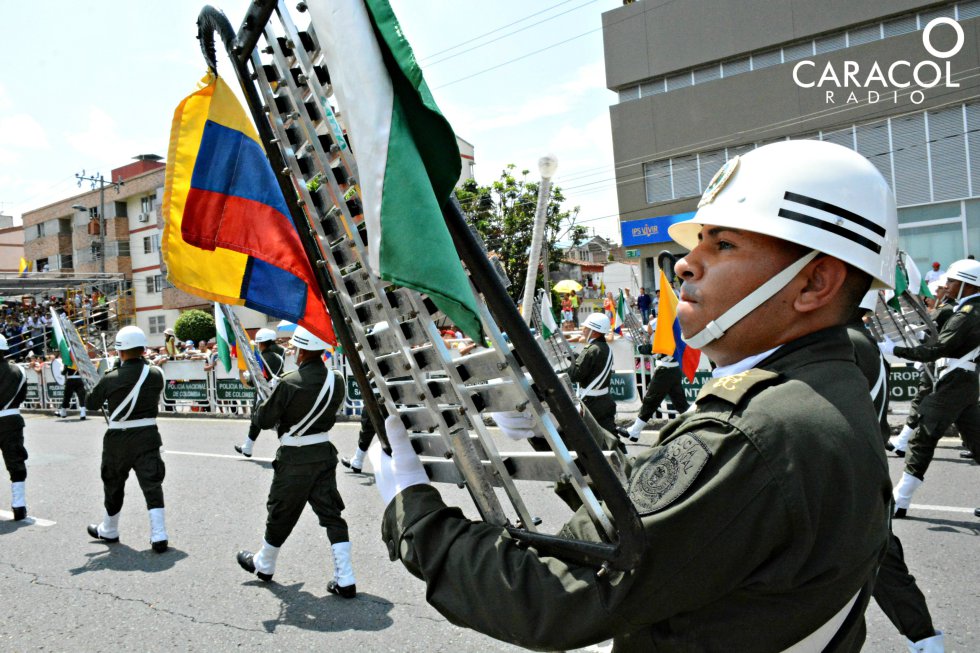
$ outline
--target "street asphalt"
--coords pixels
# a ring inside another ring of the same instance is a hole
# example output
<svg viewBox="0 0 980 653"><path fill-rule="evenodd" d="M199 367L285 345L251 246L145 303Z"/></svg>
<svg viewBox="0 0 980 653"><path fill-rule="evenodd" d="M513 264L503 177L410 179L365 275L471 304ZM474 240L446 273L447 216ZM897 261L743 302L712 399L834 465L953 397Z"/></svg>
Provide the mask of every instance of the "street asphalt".
<svg viewBox="0 0 980 653"><path fill-rule="evenodd" d="M426 603L423 584L397 563L390 562L380 535L381 502L370 476L353 474L339 468L338 480L351 533L358 597L345 601L325 591L333 570L329 545L311 510L307 510L280 554L274 582L267 585L238 567L235 551L260 547L276 437L264 431L249 461L232 450L247 432L247 421L203 418L160 418L167 471L164 485L171 550L159 556L150 550L147 512L135 478L130 479L120 523L121 543L112 545L91 540L85 526L100 520L103 512L99 465L104 422L98 417L82 422L35 414L25 416L29 465L27 495L31 523L9 521L7 485L0 487L0 601L6 617L0 621L0 650L145 651L277 651L313 649L371 651L510 651L521 650L451 624ZM910 566L930 604L936 626L946 632L947 651L980 651L980 521L972 512L980 502L979 467L959 457L959 440L945 437L907 520L894 523ZM554 533L569 513L545 484L521 484L533 513L544 517L543 529ZM904 651L904 641L874 604L869 608L866 652ZM341 455L350 455L356 445L356 422L338 423L332 434ZM453 486L440 486L446 499L477 517L467 493ZM893 481L901 475L901 460L889 456ZM656 433L647 430L636 449L650 445ZM608 651L607 641L583 650ZM500 449L524 446L501 442Z"/></svg>

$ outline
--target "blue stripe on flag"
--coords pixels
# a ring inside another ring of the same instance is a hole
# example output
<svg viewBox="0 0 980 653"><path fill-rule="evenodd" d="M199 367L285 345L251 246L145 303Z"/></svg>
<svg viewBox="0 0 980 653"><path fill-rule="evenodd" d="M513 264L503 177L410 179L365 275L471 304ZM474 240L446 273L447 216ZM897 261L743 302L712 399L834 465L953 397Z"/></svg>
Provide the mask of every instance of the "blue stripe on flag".
<svg viewBox="0 0 980 653"><path fill-rule="evenodd" d="M242 293L246 306L264 313L295 322L300 320L305 314L307 299L307 285L303 280L284 270L263 261L250 257L243 280Z"/></svg>

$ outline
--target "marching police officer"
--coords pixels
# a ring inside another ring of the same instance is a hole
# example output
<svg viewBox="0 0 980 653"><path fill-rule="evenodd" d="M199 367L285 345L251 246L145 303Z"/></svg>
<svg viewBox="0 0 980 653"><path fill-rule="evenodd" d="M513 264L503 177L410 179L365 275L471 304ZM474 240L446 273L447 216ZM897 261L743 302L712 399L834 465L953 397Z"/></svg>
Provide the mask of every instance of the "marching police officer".
<svg viewBox="0 0 980 653"><path fill-rule="evenodd" d="M356 596L355 578L351 561L351 547L347 525L341 514L344 504L336 485L337 450L330 441L329 433L345 395L343 379L339 372L328 370L322 358L328 344L299 325L290 342L296 349L298 369L284 375L270 397L258 407L256 422L261 428L276 428L281 441L273 464L274 474L267 503L268 513L263 543L258 553L239 551L236 557L240 566L267 582L272 580L280 548L289 536L307 503L313 508L331 543L335 572L327 587L329 592L348 598Z"/></svg>
<svg viewBox="0 0 980 653"><path fill-rule="evenodd" d="M135 473L146 502L149 516L151 546L156 553L164 553L168 547L168 537L165 526L165 512L162 485L165 475L165 466L160 453L162 442L156 423L159 403L164 384L163 372L144 360L143 355L147 342L144 332L136 326L125 326L117 333L114 346L120 358L119 366L106 373L92 390L87 400L87 408L97 411L105 405L108 416L108 429L104 435L101 472L104 489L105 514L101 523L89 525L86 532L93 538L111 543L119 542L118 522L124 499L125 484L131 470Z"/></svg>
<svg viewBox="0 0 980 653"><path fill-rule="evenodd" d="M885 449L894 452L897 457L905 457L909 441L919 422L919 407L924 399L934 390L935 363L921 363L919 379L916 393L911 402L908 416L901 432L889 439ZM944 273L940 279L935 306L929 314L937 329L941 330L955 309L955 303L945 291L946 277Z"/></svg>
<svg viewBox="0 0 980 653"><path fill-rule="evenodd" d="M964 259L952 263L947 270L947 294L957 302L953 313L945 323L935 344L904 347L888 340L878 345L884 354L919 362L936 362L937 383L933 392L923 399L919 407L919 422L911 438L904 471L901 480L894 490L896 519L906 517L914 493L923 482L939 440L952 423L956 424L961 436L975 459L980 461L980 408L977 404L980 391L978 387L977 360L980 355L980 261Z"/></svg>
<svg viewBox="0 0 980 653"><path fill-rule="evenodd" d="M27 391L25 372L12 361L5 359L9 348L6 338L0 334L0 449L11 480L11 508L15 522L27 518L25 491L27 471L25 462L29 458L24 443L24 429L25 423L18 408L25 398Z"/></svg>
<svg viewBox="0 0 980 653"><path fill-rule="evenodd" d="M364 458L373 440L376 435L376 431L366 411L362 411L360 418L360 427L358 437L357 448L354 455L351 458L341 457L341 464L345 467L349 468L353 473L358 474L362 473Z"/></svg>
<svg viewBox="0 0 980 653"><path fill-rule="evenodd" d="M84 385L77 369L74 365L66 365L64 369L64 378L65 380L62 403L59 412L59 417L66 418L72 395L76 397L77 405L80 412L80 420L86 420L86 394Z"/></svg>
<svg viewBox="0 0 980 653"><path fill-rule="evenodd" d="M853 651L860 649L865 633L863 616L876 570L887 546L890 482L876 415L844 326L870 285L887 288L894 280L894 259L880 255L897 247L897 216L893 194L874 165L851 149L820 141L801 140L772 143L729 161L708 185L694 218L669 226L670 235L690 252L674 268L683 282L677 311L685 340L718 364L692 410L667 425L655 446L635 457L627 489L647 534L641 559L632 570L596 574L596 569L520 546L503 527L466 520L460 511L446 506L432 487L399 419L394 415L385 422L391 457L374 444L370 453L385 510L382 533L390 554L426 583L426 600L454 623L536 650L576 648L614 637L614 650ZM597 540L596 527L582 508L562 530L563 537Z"/></svg>
<svg viewBox="0 0 980 653"><path fill-rule="evenodd" d="M637 442L643 429L652 417L665 397L669 396L673 407L679 415L688 410L689 406L682 383L682 376L679 362L672 356L664 354L656 354L653 361L654 369L649 386L644 396L638 416L634 423L629 430L629 439L633 442ZM652 355L652 345L641 345L638 349L642 355ZM656 321L655 317L646 328L652 334L652 326Z"/></svg>
<svg viewBox="0 0 980 653"><path fill-rule="evenodd" d="M873 598L898 631L908 639L909 650L921 653L941 653L944 649L944 635L939 631L935 630L925 597L907 567L901 542L894 533L890 532L888 547L877 574L873 592ZM873 405L880 422L887 426L887 415L889 399L888 375L890 368L861 318L865 312L873 310L878 300L878 291L871 291L865 297L847 329L854 351L855 360L867 381Z"/></svg>
<svg viewBox="0 0 980 653"><path fill-rule="evenodd" d="M579 386L577 393L579 398L601 427L616 436L616 405L609 391L613 365L613 354L605 338L611 327L610 318L603 313L591 313L582 325L582 338L588 343L579 354L569 371L570 379Z"/></svg>
<svg viewBox="0 0 980 653"><path fill-rule="evenodd" d="M276 341L276 334L272 329L262 328L256 334L255 341L258 347L263 364L263 375L274 385L282 375L285 367L285 350ZM251 457L254 445L261 430L257 424L255 418L258 405L258 396L256 396L247 438L242 445L235 445L235 450L246 457Z"/></svg>

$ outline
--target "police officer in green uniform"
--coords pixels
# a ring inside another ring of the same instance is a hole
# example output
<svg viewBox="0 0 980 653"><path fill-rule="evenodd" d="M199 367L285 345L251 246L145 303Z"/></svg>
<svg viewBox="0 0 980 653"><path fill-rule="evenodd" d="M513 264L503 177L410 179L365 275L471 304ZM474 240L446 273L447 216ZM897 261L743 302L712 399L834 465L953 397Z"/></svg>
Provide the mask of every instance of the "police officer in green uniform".
<svg viewBox="0 0 980 653"><path fill-rule="evenodd" d="M875 572L887 547L890 485L875 413L844 326L871 283L884 288L894 282L894 260L879 253L896 248L897 222L893 195L874 165L850 149L821 141L786 141L767 145L729 161L708 186L695 217L670 227L670 235L691 252L675 266L683 282L678 312L685 340L718 364L691 411L666 425L656 446L635 458L627 488L648 535L642 559L634 569L597 575L596 570L519 545L503 528L465 519L459 510L447 507L430 485L401 423L394 416L385 421L392 456L373 446L370 453L380 493L387 504L382 530L390 554L427 583L426 599L452 622L519 645L539 649L576 648L614 637L613 651L691 650L780 651L796 644L809 651L858 651L865 635L863 615ZM581 509L561 532L581 539L597 539L596 528Z"/></svg>
<svg viewBox="0 0 980 653"><path fill-rule="evenodd" d="M143 360L143 354L147 343L145 333L136 326L125 326L117 334L114 345L120 359L118 367L106 373L87 397L87 409L100 410L105 405L108 416L108 429L104 435L101 472L104 489L105 514L101 523L89 525L87 531L92 538L111 543L119 542L118 522L124 499L124 489L130 471L134 471L144 496L149 514L151 547L156 553L164 553L168 547L168 537L165 525L165 511L162 485L165 475L165 466L160 453L162 440L156 424L159 403L164 384L163 371Z"/></svg>
<svg viewBox="0 0 980 653"><path fill-rule="evenodd" d="M80 420L86 420L86 394L84 385L77 369L74 365L66 365L64 368L64 389L62 402L59 412L59 417L64 418L67 416L67 411L73 394L76 398L76 402L80 412Z"/></svg>
<svg viewBox="0 0 980 653"><path fill-rule="evenodd" d="M920 375L916 393L911 402L908 416L901 432L894 436L889 438L886 448L900 458L905 456L909 441L919 422L919 407L923 401L934 389L935 364L931 363L920 363ZM929 314L937 329L941 330L946 322L953 314L955 307L955 302L945 293L946 275L940 278L940 285L937 294L937 303Z"/></svg>
<svg viewBox="0 0 980 653"><path fill-rule="evenodd" d="M935 630L925 597L918 587L915 578L909 573L900 539L891 531L887 551L878 572L874 586L873 597L880 608L901 634L907 638L909 650L922 652L926 651L939 653L944 650L944 635L939 631ZM873 405L880 421L886 425L889 399L889 366L879 350L875 341L861 319L864 313L873 310L878 300L878 291L871 291L866 296L854 318L847 327L857 364L866 378Z"/></svg>
<svg viewBox="0 0 980 653"><path fill-rule="evenodd" d="M340 514L345 507L336 485L337 451L328 434L335 422L338 410L344 399L345 389L342 374L327 368L323 360L326 343L303 327L297 327L290 342L296 349L298 369L282 376L271 396L258 407L256 422L260 428L276 428L281 441L273 464L274 474L267 503L268 514L263 544L258 553L239 551L236 558L241 567L267 582L272 580L279 552L308 502L327 532L334 558L334 578L328 582L327 590L346 598L357 596L347 524Z"/></svg>
<svg viewBox="0 0 980 653"><path fill-rule="evenodd" d="M980 392L978 385L977 360L980 355L980 261L964 259L952 263L947 270L947 294L957 302L953 314L945 323L935 344L904 347L888 340L878 345L884 354L919 362L936 362L937 383L934 390L919 405L919 423L912 436L902 478L894 490L896 519L906 517L914 493L923 482L939 440L951 424L955 423L964 441L976 460L980 461L980 407L977 403Z"/></svg>
<svg viewBox="0 0 980 653"><path fill-rule="evenodd" d="M644 396L638 416L629 430L629 439L633 442L637 442L643 429L647 424L661 404L665 397L669 396L673 407L679 415L688 410L689 406L682 383L682 376L679 363L671 356L663 354L656 354L653 361L654 369L649 386ZM652 345L641 345L638 349L642 355L652 355Z"/></svg>
<svg viewBox="0 0 980 653"><path fill-rule="evenodd" d="M578 385L577 395L599 425L611 434L616 435L615 414L616 410L615 402L609 393L613 364L613 355L606 340L611 326L609 317L602 313L591 313L582 325L582 337L587 344L577 357L569 371L569 378Z"/></svg>
<svg viewBox="0 0 980 653"><path fill-rule="evenodd" d="M276 334L272 329L262 328L256 334L255 338L263 364L263 375L274 385L283 374L285 365L285 350L276 341ZM257 423L255 418L259 401L257 396L253 405L252 416L247 437L242 445L235 445L235 450L246 457L251 457L254 445L261 430Z"/></svg>
<svg viewBox="0 0 980 653"><path fill-rule="evenodd" d="M26 464L28 453L24 445L24 421L19 408L27 394L26 373L12 361L5 359L9 348L6 338L0 334L0 448L11 482L11 507L14 521L20 521L27 517L25 486L27 473Z"/></svg>

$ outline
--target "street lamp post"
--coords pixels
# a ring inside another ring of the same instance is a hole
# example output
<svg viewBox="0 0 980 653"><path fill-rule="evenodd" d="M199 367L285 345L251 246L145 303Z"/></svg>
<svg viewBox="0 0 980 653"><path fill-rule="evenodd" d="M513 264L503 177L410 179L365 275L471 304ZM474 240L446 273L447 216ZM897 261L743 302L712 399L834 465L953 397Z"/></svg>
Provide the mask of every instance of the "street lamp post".
<svg viewBox="0 0 980 653"><path fill-rule="evenodd" d="M541 183L539 187L536 211L528 262L527 275L521 309L522 315L526 323L531 324L533 299L536 282L537 271L543 248L545 252L545 279L547 279L547 249L544 245L544 233L551 188L551 179L557 170L558 162L557 157L551 153L539 159L538 165L541 176Z"/></svg>
<svg viewBox="0 0 980 653"><path fill-rule="evenodd" d="M98 184L99 190L99 272L105 273L106 242L105 235L106 230L105 213L105 188L107 184L113 186L117 193L124 182L107 182L99 172L91 176L87 176L84 170L79 174L75 175L80 188L83 181L91 182L91 188L94 190Z"/></svg>

